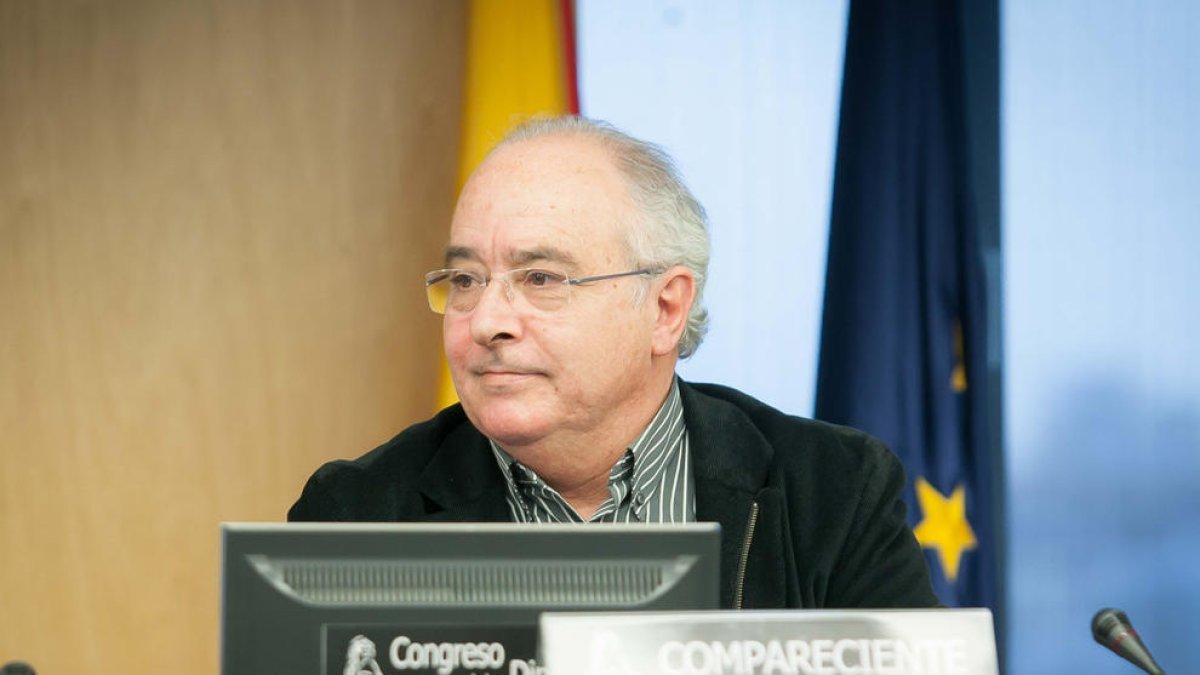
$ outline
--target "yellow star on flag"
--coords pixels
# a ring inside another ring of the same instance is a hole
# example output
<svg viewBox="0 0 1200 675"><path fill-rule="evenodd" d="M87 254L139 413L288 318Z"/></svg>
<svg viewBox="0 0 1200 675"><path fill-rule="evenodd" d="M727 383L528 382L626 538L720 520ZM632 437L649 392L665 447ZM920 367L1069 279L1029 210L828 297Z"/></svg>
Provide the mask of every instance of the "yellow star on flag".
<svg viewBox="0 0 1200 675"><path fill-rule="evenodd" d="M965 487L959 484L948 499L922 477L918 477L915 485L917 498L924 518L913 531L922 548L936 549L940 563L947 578L952 582L956 580L963 551L975 549L977 545L976 537L966 517L965 506Z"/></svg>

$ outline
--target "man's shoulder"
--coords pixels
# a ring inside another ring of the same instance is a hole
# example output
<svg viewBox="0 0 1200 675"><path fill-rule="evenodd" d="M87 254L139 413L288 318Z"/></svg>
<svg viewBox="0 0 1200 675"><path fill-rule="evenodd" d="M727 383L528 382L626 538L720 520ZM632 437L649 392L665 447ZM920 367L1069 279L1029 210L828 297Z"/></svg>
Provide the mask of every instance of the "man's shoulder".
<svg viewBox="0 0 1200 675"><path fill-rule="evenodd" d="M896 461L895 457L878 439L858 429L786 413L744 392L724 385L703 383L685 383L685 400L690 400L698 415L708 420L716 420L717 425L727 425L741 421L747 422L774 451L775 463L814 463L822 467L833 469L856 465Z"/></svg>
<svg viewBox="0 0 1200 675"><path fill-rule="evenodd" d="M408 470L417 469L427 464L435 453L445 444L470 440L479 435L468 420L460 404L455 404L440 411L433 417L409 426L389 440L353 461L354 465L366 472Z"/></svg>
<svg viewBox="0 0 1200 675"><path fill-rule="evenodd" d="M924 556L906 524L906 508L901 497L906 481L900 460L878 440L863 431L790 415L737 390L717 385L690 385L684 398L691 400L697 433L708 436L695 444L705 448L705 461L723 461L711 480L745 486L747 478L725 477L738 471L762 482L760 528L770 521L771 503L780 513L773 522L787 522L786 538L798 567L805 607L932 607L938 603L930 588Z"/></svg>
<svg viewBox="0 0 1200 675"><path fill-rule="evenodd" d="M448 447L481 442L482 437L469 422L460 405L453 405L427 420L412 425L381 445L355 459L341 459L325 463L309 478L299 499L288 513L289 520L372 520L372 512L379 509L380 519L388 519L405 505L397 503L415 497L415 487L438 453Z"/></svg>

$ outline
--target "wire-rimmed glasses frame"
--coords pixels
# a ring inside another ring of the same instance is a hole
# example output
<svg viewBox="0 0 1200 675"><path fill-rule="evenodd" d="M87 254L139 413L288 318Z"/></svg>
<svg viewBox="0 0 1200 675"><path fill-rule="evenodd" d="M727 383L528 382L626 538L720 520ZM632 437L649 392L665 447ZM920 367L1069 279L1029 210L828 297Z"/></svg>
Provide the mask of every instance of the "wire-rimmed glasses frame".
<svg viewBox="0 0 1200 675"><path fill-rule="evenodd" d="M430 308L436 313L445 314L447 310L463 313L472 311L478 304L489 284L497 280L503 283L508 301L513 302L519 294L530 306L543 311L554 311L570 303L572 287L584 284L637 275L658 275L658 270L647 268L593 276L573 278L561 273L541 268L519 268L487 276L468 270L457 268L447 268L431 271L425 274L425 286Z"/></svg>

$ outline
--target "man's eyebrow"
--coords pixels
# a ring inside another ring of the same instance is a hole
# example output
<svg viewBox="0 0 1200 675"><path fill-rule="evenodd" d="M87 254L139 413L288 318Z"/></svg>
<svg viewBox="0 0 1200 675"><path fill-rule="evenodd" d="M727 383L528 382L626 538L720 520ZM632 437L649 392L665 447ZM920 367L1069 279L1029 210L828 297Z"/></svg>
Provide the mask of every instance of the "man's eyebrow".
<svg viewBox="0 0 1200 675"><path fill-rule="evenodd" d="M550 246L538 246L533 248L520 250L510 253L508 257L514 267L528 266L532 263L543 263L548 262L561 264L573 271L578 268L578 262L575 256L564 250ZM452 245L447 247L445 251L444 264L448 267L458 261L482 262L482 258L476 250L471 247Z"/></svg>
<svg viewBox="0 0 1200 675"><path fill-rule="evenodd" d="M470 247L450 245L445 249L444 263L448 268L455 260L465 260L479 262L481 258L476 251Z"/></svg>
<svg viewBox="0 0 1200 675"><path fill-rule="evenodd" d="M522 266L537 262L549 262L558 263L574 269L578 267L578 260L568 252L551 246L540 246L530 249L516 251L510 255L513 265Z"/></svg>

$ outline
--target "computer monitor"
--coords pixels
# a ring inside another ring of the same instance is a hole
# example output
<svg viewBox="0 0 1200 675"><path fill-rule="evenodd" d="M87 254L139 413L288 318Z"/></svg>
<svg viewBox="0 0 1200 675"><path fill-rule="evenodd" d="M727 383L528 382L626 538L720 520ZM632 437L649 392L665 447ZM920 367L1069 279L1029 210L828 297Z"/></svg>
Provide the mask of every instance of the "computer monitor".
<svg viewBox="0 0 1200 675"><path fill-rule="evenodd" d="M225 675L284 673L291 675L436 675L469 674L537 675L543 671L536 663L537 620L541 611L670 610L716 609L719 590L719 527L714 523L679 525L422 524L312 523L278 524L222 524L221 672Z"/></svg>

